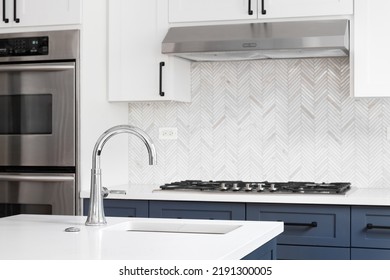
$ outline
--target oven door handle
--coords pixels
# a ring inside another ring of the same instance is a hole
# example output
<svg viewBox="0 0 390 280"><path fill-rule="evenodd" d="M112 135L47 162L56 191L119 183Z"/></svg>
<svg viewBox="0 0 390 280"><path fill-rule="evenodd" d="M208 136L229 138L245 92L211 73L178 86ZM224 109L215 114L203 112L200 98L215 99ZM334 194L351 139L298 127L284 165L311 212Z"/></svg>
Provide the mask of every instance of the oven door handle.
<svg viewBox="0 0 390 280"><path fill-rule="evenodd" d="M75 68L74 64L48 64L30 65L18 64L16 65L0 65L0 72L11 71L17 71L15 72L22 71L59 71L70 70Z"/></svg>
<svg viewBox="0 0 390 280"><path fill-rule="evenodd" d="M20 181L41 182L57 182L70 181L74 181L76 177L69 175L36 175L38 176L30 175L0 175L0 181Z"/></svg>

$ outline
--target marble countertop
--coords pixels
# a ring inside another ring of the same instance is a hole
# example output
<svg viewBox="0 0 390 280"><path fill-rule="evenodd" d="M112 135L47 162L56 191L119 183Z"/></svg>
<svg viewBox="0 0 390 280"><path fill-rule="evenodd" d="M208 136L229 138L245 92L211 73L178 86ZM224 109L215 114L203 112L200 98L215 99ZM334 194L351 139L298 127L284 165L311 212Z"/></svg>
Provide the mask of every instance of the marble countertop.
<svg viewBox="0 0 390 280"><path fill-rule="evenodd" d="M216 193L204 192L182 191L159 191L159 185L146 185L136 184L132 185L131 184L108 187L109 190L121 190L126 192L126 194L109 194L108 198L111 199L163 200L194 201L236 202L253 203L281 203L304 204L322 204L345 205L387 206L390 206L390 188L361 188L353 187L344 195L310 194L257 194L235 193L224 193L220 192ZM81 198L89 198L89 191L83 191L79 194Z"/></svg>
<svg viewBox="0 0 390 280"><path fill-rule="evenodd" d="M127 218L107 217L107 226L85 226L86 217L80 216L32 215L17 215L0 219L0 259L15 260L45 259L52 260L68 260L94 259L117 260L121 259L132 260L207 260L240 259L269 241L283 232L283 223L279 222L188 220L157 219L147 218ZM175 231L160 232L140 230L139 226L168 226ZM214 234L193 232L200 228L220 231ZM65 229L71 227L79 228L79 232L66 232ZM192 231L184 233L178 231L190 227Z"/></svg>

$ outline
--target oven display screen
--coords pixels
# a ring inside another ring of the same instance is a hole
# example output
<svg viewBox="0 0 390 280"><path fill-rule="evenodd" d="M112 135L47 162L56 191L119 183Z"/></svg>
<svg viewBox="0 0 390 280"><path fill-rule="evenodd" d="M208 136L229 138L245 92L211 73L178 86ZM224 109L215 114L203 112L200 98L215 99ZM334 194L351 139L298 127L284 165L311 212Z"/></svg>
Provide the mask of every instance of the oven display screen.
<svg viewBox="0 0 390 280"><path fill-rule="evenodd" d="M0 57L24 56L49 55L49 39L47 35L43 37L36 37L16 38L0 39Z"/></svg>
<svg viewBox="0 0 390 280"><path fill-rule="evenodd" d="M0 134L5 135L10 135L14 134L18 135L27 134L52 134L52 94L35 94L33 95L0 95Z"/></svg>

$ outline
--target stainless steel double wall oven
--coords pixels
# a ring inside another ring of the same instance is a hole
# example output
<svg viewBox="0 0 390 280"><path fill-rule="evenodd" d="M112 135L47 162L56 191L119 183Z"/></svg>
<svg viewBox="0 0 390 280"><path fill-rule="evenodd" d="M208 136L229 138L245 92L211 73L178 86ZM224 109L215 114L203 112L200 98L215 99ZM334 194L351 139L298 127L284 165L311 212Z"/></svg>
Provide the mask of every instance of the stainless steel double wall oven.
<svg viewBox="0 0 390 280"><path fill-rule="evenodd" d="M18 214L48 214L71 215L76 214L77 172L77 105L79 86L79 30L64 30L59 31L24 33L0 34L0 217Z"/></svg>

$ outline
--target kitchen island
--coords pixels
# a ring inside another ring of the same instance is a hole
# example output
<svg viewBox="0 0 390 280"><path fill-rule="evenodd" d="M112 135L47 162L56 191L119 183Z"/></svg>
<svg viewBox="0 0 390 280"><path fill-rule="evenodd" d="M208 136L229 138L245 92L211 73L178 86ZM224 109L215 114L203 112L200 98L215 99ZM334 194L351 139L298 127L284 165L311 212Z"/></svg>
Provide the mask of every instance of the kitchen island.
<svg viewBox="0 0 390 280"><path fill-rule="evenodd" d="M123 185L110 187L111 192L105 202L106 216L124 216L160 218L180 218L232 220L283 221L285 225L284 231L277 239L277 255L279 259L316 259L320 260L329 259L390 259L390 241L389 237L390 211L390 188L359 188L354 186L345 194L284 194L232 192L173 191L160 191L157 185ZM79 193L84 198L84 212L88 202L88 192Z"/></svg>
<svg viewBox="0 0 390 280"><path fill-rule="evenodd" d="M223 221L181 220L142 218L127 218L107 217L107 226L85 226L86 217L80 216L30 215L18 215L0 219L0 259L17 260L37 259L78 260L86 259L90 260L94 259L117 260L121 259L134 260L226 260L242 259L271 241L283 231L283 223L279 222Z"/></svg>

